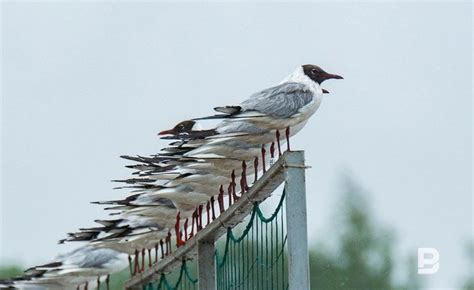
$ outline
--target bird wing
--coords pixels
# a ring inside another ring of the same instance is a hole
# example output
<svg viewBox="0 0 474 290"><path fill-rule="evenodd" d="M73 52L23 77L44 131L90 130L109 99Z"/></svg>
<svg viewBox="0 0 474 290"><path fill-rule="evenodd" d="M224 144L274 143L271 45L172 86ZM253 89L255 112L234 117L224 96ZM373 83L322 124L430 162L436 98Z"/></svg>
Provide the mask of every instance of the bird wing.
<svg viewBox="0 0 474 290"><path fill-rule="evenodd" d="M288 82L262 91L255 94L241 104L242 111L256 111L275 118L288 118L295 114L302 108L308 104L313 100L313 94L309 88L304 84Z"/></svg>
<svg viewBox="0 0 474 290"><path fill-rule="evenodd" d="M277 86L269 88L254 94L248 99L238 106L227 106L214 108L215 111L222 113L211 116L192 119L195 120L220 119L240 119L255 118L269 116L280 119L290 117L298 112L302 108L313 100L313 94L307 85L299 83L291 82L287 82Z"/></svg>

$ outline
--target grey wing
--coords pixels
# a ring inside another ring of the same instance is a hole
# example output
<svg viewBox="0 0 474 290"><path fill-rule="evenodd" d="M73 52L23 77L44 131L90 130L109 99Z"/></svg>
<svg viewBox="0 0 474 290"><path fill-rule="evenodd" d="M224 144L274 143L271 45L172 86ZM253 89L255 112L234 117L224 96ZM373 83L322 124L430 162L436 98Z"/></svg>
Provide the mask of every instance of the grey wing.
<svg viewBox="0 0 474 290"><path fill-rule="evenodd" d="M97 264L97 260L101 258L102 254L102 250L109 250L105 249L94 248L87 245L76 249L66 254L61 255L61 259L64 267L68 268L73 267L79 267L83 268L88 267L94 267L95 264Z"/></svg>
<svg viewBox="0 0 474 290"><path fill-rule="evenodd" d="M103 268L105 264L109 263L112 259L117 259L119 253L113 250L109 249L93 249L93 250L84 255L84 257L79 261L78 261L77 265L82 268Z"/></svg>
<svg viewBox="0 0 474 290"><path fill-rule="evenodd" d="M287 118L297 113L302 108L308 104L313 100L313 94L307 86L297 83L285 83L262 91L253 95L241 104L243 111L257 111L271 116L277 118Z"/></svg>

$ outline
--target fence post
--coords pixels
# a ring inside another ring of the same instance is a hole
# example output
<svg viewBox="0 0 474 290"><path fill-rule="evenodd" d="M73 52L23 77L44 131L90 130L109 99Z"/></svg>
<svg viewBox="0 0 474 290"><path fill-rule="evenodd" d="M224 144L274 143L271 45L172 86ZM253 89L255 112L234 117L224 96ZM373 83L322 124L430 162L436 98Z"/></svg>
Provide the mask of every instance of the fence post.
<svg viewBox="0 0 474 290"><path fill-rule="evenodd" d="M288 254L288 274L289 290L310 290L308 246L306 197L305 184L305 176L304 151L295 151L288 154L285 161L286 173L286 181L285 185L286 199L286 211Z"/></svg>
<svg viewBox="0 0 474 290"><path fill-rule="evenodd" d="M215 244L214 240L200 240L197 247L198 255L198 280L199 290L216 290L215 259Z"/></svg>

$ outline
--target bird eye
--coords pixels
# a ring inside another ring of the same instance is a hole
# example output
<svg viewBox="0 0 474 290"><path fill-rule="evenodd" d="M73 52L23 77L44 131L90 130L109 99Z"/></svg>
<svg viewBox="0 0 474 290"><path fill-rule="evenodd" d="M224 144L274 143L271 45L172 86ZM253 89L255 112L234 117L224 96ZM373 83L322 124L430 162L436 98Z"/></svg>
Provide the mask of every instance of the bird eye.
<svg viewBox="0 0 474 290"><path fill-rule="evenodd" d="M312 71L312 74L316 75L318 73L316 69L312 69L311 73Z"/></svg>

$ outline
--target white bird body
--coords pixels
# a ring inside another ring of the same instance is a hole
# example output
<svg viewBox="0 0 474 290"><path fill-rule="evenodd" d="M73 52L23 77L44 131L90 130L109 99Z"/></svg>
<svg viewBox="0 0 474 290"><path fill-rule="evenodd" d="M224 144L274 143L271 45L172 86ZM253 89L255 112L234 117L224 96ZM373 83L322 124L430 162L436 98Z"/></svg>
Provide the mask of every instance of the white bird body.
<svg viewBox="0 0 474 290"><path fill-rule="evenodd" d="M167 228L159 231L157 230L144 230L143 232L120 238L106 239L92 242L91 246L98 248L102 248L111 249L119 252L128 254L129 255L133 255L137 250L148 249L154 248L162 239L166 238L168 232Z"/></svg>
<svg viewBox="0 0 474 290"><path fill-rule="evenodd" d="M26 289L37 289L43 287L47 289L75 289L77 285L96 281L98 277L103 276L120 271L127 266L127 257L121 253L110 249L97 249L90 246L84 246L66 254L60 255L51 263L31 268L25 271L25 280L16 281L13 286ZM32 278L28 278L29 275L33 275Z"/></svg>

